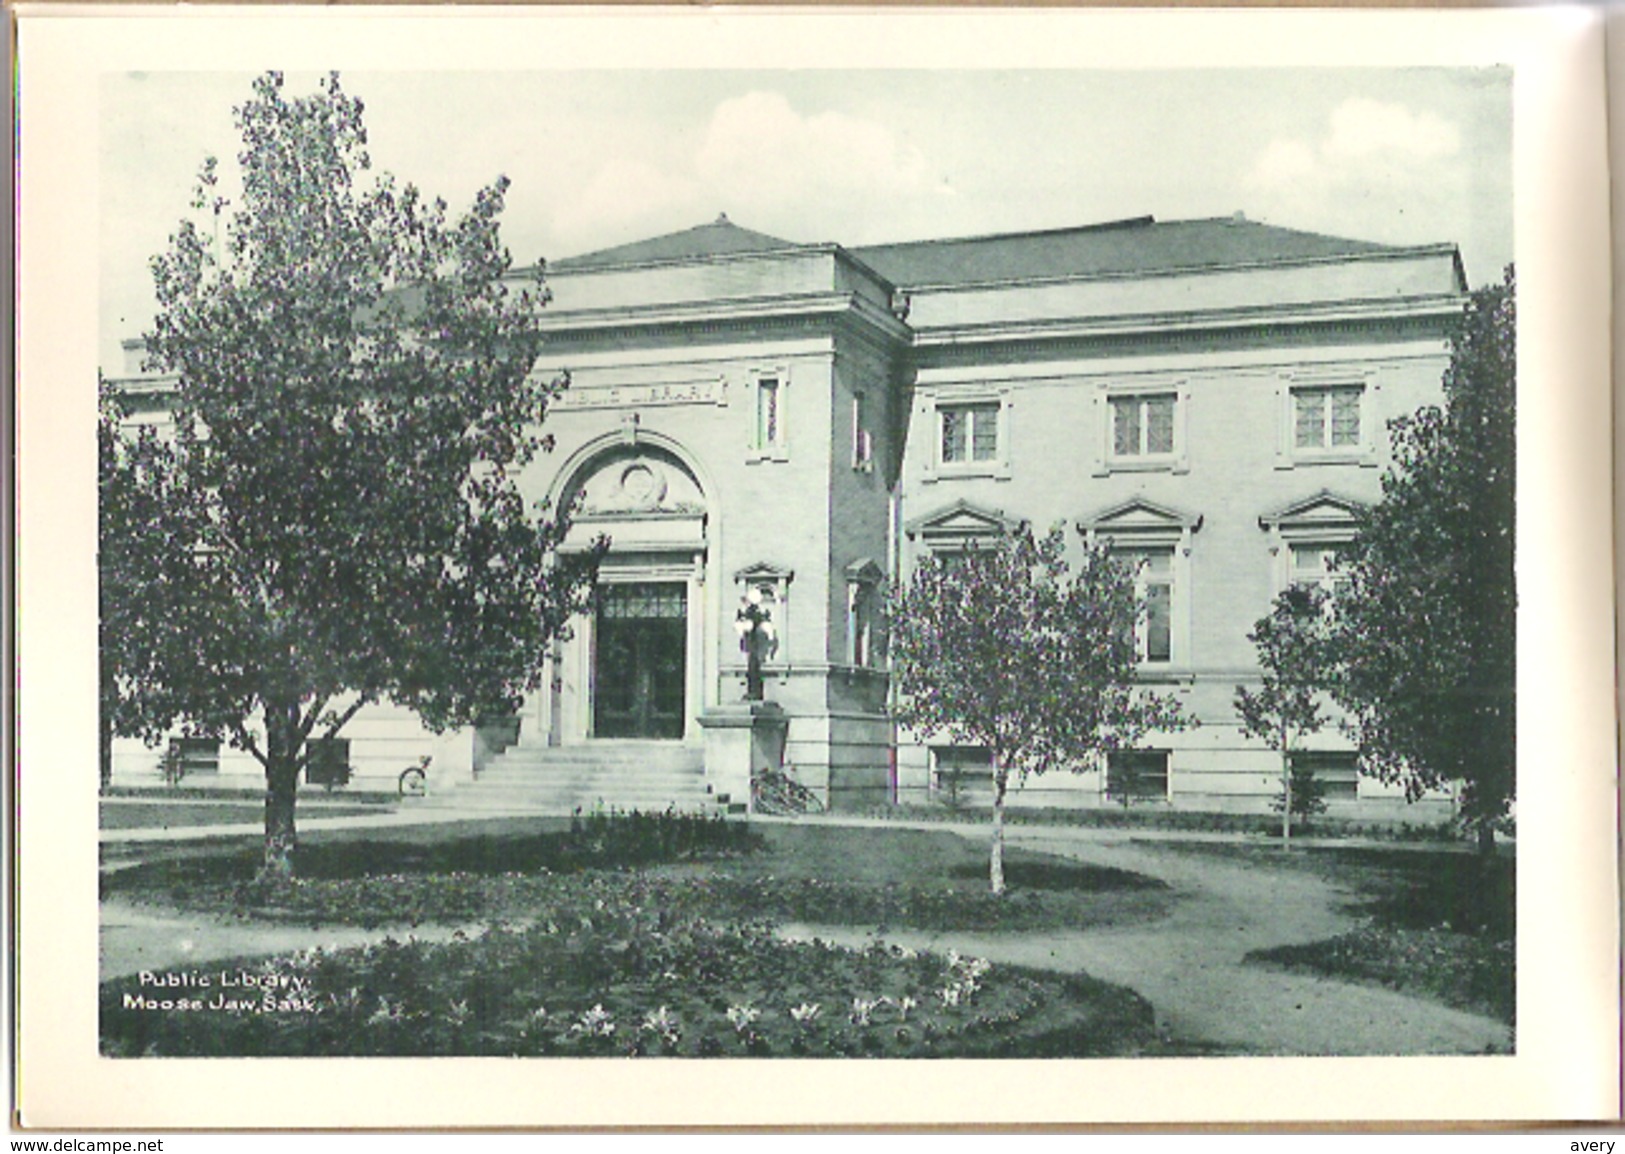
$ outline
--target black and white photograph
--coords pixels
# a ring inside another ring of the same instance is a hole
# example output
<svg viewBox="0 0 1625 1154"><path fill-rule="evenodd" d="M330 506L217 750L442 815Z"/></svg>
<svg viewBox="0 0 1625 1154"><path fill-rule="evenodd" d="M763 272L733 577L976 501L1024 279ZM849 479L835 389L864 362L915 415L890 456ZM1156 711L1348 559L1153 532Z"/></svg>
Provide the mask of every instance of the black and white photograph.
<svg viewBox="0 0 1625 1154"><path fill-rule="evenodd" d="M1520 175L1544 128L1525 118L1574 30L1554 13L1405 22L1397 12L1316 16L1355 46L1410 29L1417 42L1350 58L1193 50L1198 14L1096 24L1089 13L576 13L450 24L444 52L421 22L376 18L405 48L386 59L352 14L330 55L247 13L229 50L184 19L146 60L101 39L74 92L75 162L95 176L78 225L77 345L47 384L20 361L23 401L72 395L76 676L47 773L71 779L74 860L49 890L95 955L50 978L52 1000L74 1002L71 1058L119 1085L129 1120L290 1125L267 1104L129 1097L188 1071L217 1088L272 1070L335 1097L384 1058L433 1060L424 1092L381 1124L1032 1122L1475 1116L1447 1085L1476 1084L1481 1117L1578 1116L1613 1083L1595 1063L1610 1007L1613 874L1584 880L1591 826L1560 824L1609 789L1612 704L1584 654L1555 668L1597 586L1553 587L1553 573L1607 582L1607 522L1558 517L1575 489L1607 475L1606 405L1531 356L1562 285L1528 207L1550 191ZM1156 1071L1205 1084L1221 1105L1156 1103ZM956 1101L979 1080L1045 1086L1029 1100ZM325 1125L379 1120L378 1103L310 1101ZM513 1086L615 1086L613 1098L514 1099ZM42 731L23 728L18 796L29 809ZM1584 435L1554 470L1554 399ZM1268 1099L1246 1070L1290 1070L1303 1089ZM1556 917L1575 943L1568 963L1539 952ZM24 276L43 258L24 195ZM1049 37L1100 30L1101 45L1058 52ZM1300 46L1305 22L1260 26ZM744 1103L694 1099L732 1082Z"/></svg>

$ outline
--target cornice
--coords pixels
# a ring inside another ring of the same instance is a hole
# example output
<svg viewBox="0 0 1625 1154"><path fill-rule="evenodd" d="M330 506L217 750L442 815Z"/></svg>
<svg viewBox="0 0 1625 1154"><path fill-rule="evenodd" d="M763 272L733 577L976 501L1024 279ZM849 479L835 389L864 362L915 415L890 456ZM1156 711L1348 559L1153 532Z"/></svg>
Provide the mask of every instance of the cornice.
<svg viewBox="0 0 1625 1154"><path fill-rule="evenodd" d="M734 334L743 329L759 330L764 326L804 328L820 324L841 324L879 336L883 344L908 346L913 332L884 308L858 293L830 291L727 300L596 309L543 315L541 328L545 338L554 345L637 336Z"/></svg>
<svg viewBox="0 0 1625 1154"><path fill-rule="evenodd" d="M1268 272L1362 262L1397 261L1449 255L1459 267L1459 252L1455 244L1442 243L1372 252L1337 254L1309 257L1263 259L1228 263L1198 264L1152 269L1131 269L1106 272L1059 274L1041 277L1010 277L964 282L902 282L897 286L912 294L929 294L985 291L989 289L1035 287L1070 284L1136 281L1239 273Z"/></svg>
<svg viewBox="0 0 1625 1154"><path fill-rule="evenodd" d="M1332 340L1338 343L1403 340L1444 340L1448 323L1460 314L1466 300L1455 296L1415 298L1407 308L1404 301L1347 305L1250 308L1178 315L1158 314L1102 318L1098 321L1061 320L944 327L917 332L913 347L920 363L947 365L967 359L1021 359L1040 353L1046 358L1061 355L1117 355L1140 352L1241 345L1249 343L1288 346Z"/></svg>
<svg viewBox="0 0 1625 1154"><path fill-rule="evenodd" d="M1153 336L1174 332L1224 328L1288 327L1348 323L1367 325L1429 319L1449 319L1461 314L1467 299L1453 293L1368 301L1353 301L1288 305L1262 305L1168 313L1123 314L1098 318L991 322L968 325L916 327L913 341L917 348L1043 340L1091 339L1096 337Z"/></svg>

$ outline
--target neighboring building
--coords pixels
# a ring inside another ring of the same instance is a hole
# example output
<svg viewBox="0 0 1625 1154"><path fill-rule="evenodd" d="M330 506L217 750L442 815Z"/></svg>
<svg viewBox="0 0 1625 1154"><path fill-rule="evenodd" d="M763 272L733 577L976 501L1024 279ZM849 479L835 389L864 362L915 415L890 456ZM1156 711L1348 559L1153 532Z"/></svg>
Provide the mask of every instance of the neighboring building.
<svg viewBox="0 0 1625 1154"><path fill-rule="evenodd" d="M1279 786L1276 754L1241 739L1232 706L1235 685L1257 674L1246 632L1287 582L1336 583L1332 559L1380 491L1388 421L1440 396L1448 324L1465 303L1466 282L1454 246L1391 247L1264 226L1237 218L1159 223L1147 218L1073 229L859 248L787 243L719 220L695 229L550 264L544 374L567 368L573 384L545 420L557 447L525 476L527 496L577 508L571 547L609 536L597 608L550 656L553 688L527 702L518 722L431 741L409 718L381 710L350 723L348 755L360 779L387 783L420 752L434 752L438 781L474 805L703 802L705 718L741 695L745 665L732 624L742 597L754 590L773 612L779 645L767 664L768 693L790 716L786 762L836 807L922 800L980 789L986 754L898 735L889 718L882 597L923 552L957 549L1020 522L1105 540L1138 560L1147 612L1140 638L1144 679L1174 691L1202 724L1085 772L1030 779L1013 804L1112 805L1125 794L1196 808L1264 809ZM1335 801L1395 796L1354 776L1347 745L1325 733L1312 756ZM121 745L116 775L150 774L154 753ZM213 760L221 780L258 768L226 750Z"/></svg>

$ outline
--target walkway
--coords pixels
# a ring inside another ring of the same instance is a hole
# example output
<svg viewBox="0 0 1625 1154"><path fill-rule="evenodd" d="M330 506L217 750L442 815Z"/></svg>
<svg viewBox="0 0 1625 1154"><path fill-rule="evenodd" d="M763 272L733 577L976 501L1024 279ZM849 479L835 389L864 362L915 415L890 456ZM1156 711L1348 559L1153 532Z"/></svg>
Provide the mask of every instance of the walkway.
<svg viewBox="0 0 1625 1154"><path fill-rule="evenodd" d="M1008 834L1013 845L1159 878L1172 886L1176 899L1169 916L1154 923L1080 932L1010 935L887 931L884 940L920 949L948 950L1010 964L1086 974L1134 989L1153 1005L1160 1033L1182 1042L1212 1045L1220 1053L1308 1055L1472 1054L1511 1051L1511 1031L1498 1021L1383 988L1285 972L1242 962L1248 951L1327 938L1355 929L1356 921L1338 910L1350 893L1305 872L1231 863L1213 857L1183 854L1122 831L1014 828ZM858 946L871 937L849 929L801 926L786 931Z"/></svg>

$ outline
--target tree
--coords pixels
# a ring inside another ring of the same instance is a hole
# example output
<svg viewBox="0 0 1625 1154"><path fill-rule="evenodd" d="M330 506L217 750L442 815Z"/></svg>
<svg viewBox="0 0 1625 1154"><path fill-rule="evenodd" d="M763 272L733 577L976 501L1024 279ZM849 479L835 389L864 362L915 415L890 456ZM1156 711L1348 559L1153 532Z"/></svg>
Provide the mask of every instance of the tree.
<svg viewBox="0 0 1625 1154"><path fill-rule="evenodd" d="M1348 581L1339 598L1334 647L1338 668L1334 694L1348 712L1365 768L1384 781L1402 783L1413 800L1425 790L1460 782L1460 814L1477 830L1481 849L1493 849L1495 825L1505 816L1514 793L1516 745L1516 598L1514 578L1516 360L1514 272L1509 265L1502 282L1475 291L1451 337L1451 362L1443 378L1444 402L1392 423L1395 462L1383 479L1383 495L1345 562Z"/></svg>
<svg viewBox="0 0 1625 1154"><path fill-rule="evenodd" d="M312 95L289 99L279 73L261 76L235 118L242 136L240 204L231 212L213 160L206 161L193 207L204 219L183 221L153 265L159 311L147 341L149 370L174 374L172 436L139 436L112 454L106 493L138 492L141 506L111 501L104 524L103 576L112 620L160 621L115 646L119 730L153 740L171 726L226 739L262 764L266 778L264 878L291 874L297 781L317 741L332 738L365 705L386 700L411 708L435 731L514 705L539 682L543 651L584 605L598 554L566 560L558 552L567 520L525 505L515 476L547 443L536 426L564 382L533 378L545 290L537 280L515 291L505 284L512 260L497 236L506 178L480 191L470 212L448 223L445 206L386 176L369 181L362 105L330 75Z"/></svg>
<svg viewBox="0 0 1625 1154"><path fill-rule="evenodd" d="M1102 545L1087 546L1075 575L1065 560L1065 537L1058 527L1039 542L1025 526L993 545L956 555L924 557L890 606L892 675L898 688L898 720L927 737L944 732L956 742L989 749L993 802L990 876L993 893L1003 893L1004 806L1010 774L1042 773L1059 766L1079 771L1094 754L1131 746L1150 730L1179 728L1185 723L1175 702L1136 686L1135 626L1140 613L1132 574Z"/></svg>
<svg viewBox="0 0 1625 1154"><path fill-rule="evenodd" d="M1269 614L1257 621L1248 636L1257 651L1262 683L1256 691L1237 685L1234 704L1245 736L1260 740L1280 754L1283 793L1281 799L1283 849L1289 847L1293 814L1319 812L1312 806L1317 794L1307 771L1293 768L1294 754L1301 750L1303 738L1318 732L1328 720L1321 705L1326 668L1327 605L1323 589L1300 585L1288 587L1276 599Z"/></svg>
<svg viewBox="0 0 1625 1154"><path fill-rule="evenodd" d="M146 426L132 436L121 428L128 414L110 389L99 389L98 438L99 766L102 789L112 784L112 741L115 733L147 736L155 742L162 734L143 723L143 711L126 690L141 683L156 697L155 667L164 663L184 660L184 653L159 656L178 640L171 625L185 609L191 559L182 552L156 547L149 529L162 523L164 510L172 506L170 449ZM148 714L166 713L149 697Z"/></svg>

